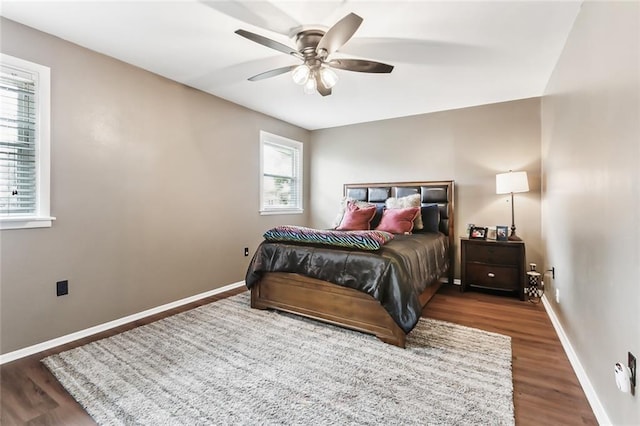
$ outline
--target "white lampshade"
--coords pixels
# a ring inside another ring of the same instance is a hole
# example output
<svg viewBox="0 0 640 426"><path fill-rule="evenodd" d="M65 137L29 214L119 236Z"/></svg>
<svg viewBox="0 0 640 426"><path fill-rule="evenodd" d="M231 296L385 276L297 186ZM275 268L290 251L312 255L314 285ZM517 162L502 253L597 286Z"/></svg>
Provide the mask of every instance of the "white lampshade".
<svg viewBox="0 0 640 426"><path fill-rule="evenodd" d="M316 81L313 75L308 78L308 79L304 85L303 90L305 94L314 94L316 91L317 86L316 85Z"/></svg>
<svg viewBox="0 0 640 426"><path fill-rule="evenodd" d="M338 80L338 77L336 73L331 69L327 67L323 66L320 70L320 76L323 84L326 88L330 88L334 87Z"/></svg>
<svg viewBox="0 0 640 426"><path fill-rule="evenodd" d="M518 193L523 192L528 192L529 188L527 174L525 171L511 172L496 174L496 194Z"/></svg>
<svg viewBox="0 0 640 426"><path fill-rule="evenodd" d="M310 69L307 65L303 64L295 68L294 68L291 75L293 80L296 84L303 85L309 80Z"/></svg>

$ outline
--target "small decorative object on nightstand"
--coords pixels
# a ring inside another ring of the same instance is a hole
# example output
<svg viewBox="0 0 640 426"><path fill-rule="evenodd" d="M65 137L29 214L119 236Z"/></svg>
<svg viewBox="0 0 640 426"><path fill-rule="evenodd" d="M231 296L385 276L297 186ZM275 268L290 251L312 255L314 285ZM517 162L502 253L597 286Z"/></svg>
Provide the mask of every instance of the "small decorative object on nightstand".
<svg viewBox="0 0 640 426"><path fill-rule="evenodd" d="M507 241L508 239L508 226L504 226L498 225L496 227L496 240L501 241Z"/></svg>
<svg viewBox="0 0 640 426"><path fill-rule="evenodd" d="M544 292L543 284L541 281L541 274L536 271L536 263L530 263L529 265L530 269L527 273L527 284L526 293L528 297L530 302L535 303L539 303Z"/></svg>
<svg viewBox="0 0 640 426"><path fill-rule="evenodd" d="M480 227L474 226L470 228L469 237L471 239L480 239L485 240L487 237L488 228L484 227Z"/></svg>
<svg viewBox="0 0 640 426"><path fill-rule="evenodd" d="M525 300L525 244L521 241L496 241L461 238L461 274L462 292L473 288L495 290L511 293L518 296L521 300Z"/></svg>

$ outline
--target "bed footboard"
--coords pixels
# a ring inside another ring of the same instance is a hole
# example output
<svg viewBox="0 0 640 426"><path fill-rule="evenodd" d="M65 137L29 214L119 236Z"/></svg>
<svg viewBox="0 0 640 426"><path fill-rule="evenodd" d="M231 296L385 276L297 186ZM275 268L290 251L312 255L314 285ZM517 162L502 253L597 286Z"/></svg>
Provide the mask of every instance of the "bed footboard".
<svg viewBox="0 0 640 426"><path fill-rule="evenodd" d="M251 308L264 309L273 308L281 311L293 313L340 326L374 335L384 342L404 348L406 335L376 299L363 292L297 274L275 272L265 274L259 283L251 288ZM440 287L440 280L426 289L419 298L423 307Z"/></svg>

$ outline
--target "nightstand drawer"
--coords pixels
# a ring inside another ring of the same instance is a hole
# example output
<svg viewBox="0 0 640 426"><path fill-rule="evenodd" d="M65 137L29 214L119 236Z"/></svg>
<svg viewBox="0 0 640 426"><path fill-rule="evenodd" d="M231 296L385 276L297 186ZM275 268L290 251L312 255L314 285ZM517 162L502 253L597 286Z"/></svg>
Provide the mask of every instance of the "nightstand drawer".
<svg viewBox="0 0 640 426"><path fill-rule="evenodd" d="M508 267L468 263L466 266L466 284L472 286L486 287L486 288L506 290L518 290L520 284L519 269L515 267Z"/></svg>
<svg viewBox="0 0 640 426"><path fill-rule="evenodd" d="M474 262L503 265L517 265L521 260L519 249L517 246L511 247L503 245L499 246L495 244L478 244L476 245L469 245L466 250L466 261L470 262Z"/></svg>

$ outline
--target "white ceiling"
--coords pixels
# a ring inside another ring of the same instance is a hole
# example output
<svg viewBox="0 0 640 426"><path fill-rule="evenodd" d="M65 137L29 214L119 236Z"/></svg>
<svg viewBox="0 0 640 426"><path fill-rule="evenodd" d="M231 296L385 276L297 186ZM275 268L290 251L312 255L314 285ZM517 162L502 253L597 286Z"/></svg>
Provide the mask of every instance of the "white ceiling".
<svg viewBox="0 0 640 426"><path fill-rule="evenodd" d="M10 1L2 0L0 15L255 110L311 130L376 120L532 97L541 96L581 5L581 1L356 1L143 1ZM252 42L233 33L239 27L294 47L295 43L285 34L291 26L316 24L329 27L351 11L365 19L355 36L334 56L370 59L395 65L392 74L366 74L337 70L340 79L331 96L305 95L287 74L256 82L247 81L248 77L271 69L299 63L295 58Z"/></svg>

